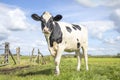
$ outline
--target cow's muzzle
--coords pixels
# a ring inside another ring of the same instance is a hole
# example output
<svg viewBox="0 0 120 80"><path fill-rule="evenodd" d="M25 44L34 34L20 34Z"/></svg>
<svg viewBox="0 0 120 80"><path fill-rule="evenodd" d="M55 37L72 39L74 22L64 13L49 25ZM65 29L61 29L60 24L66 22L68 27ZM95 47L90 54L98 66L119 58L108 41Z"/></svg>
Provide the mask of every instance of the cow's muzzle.
<svg viewBox="0 0 120 80"><path fill-rule="evenodd" d="M43 33L48 34L50 34L50 32L48 28L46 26L43 30Z"/></svg>

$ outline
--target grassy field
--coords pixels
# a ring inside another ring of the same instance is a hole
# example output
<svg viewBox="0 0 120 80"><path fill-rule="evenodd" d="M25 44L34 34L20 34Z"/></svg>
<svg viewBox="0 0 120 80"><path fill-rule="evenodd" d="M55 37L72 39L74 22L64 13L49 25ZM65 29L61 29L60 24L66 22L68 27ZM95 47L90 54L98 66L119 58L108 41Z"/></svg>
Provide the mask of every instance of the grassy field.
<svg viewBox="0 0 120 80"><path fill-rule="evenodd" d="M27 60L27 57L22 57L22 63L18 65L13 65L13 64L1 67L0 68L0 80L120 80L120 58L89 58L89 71L86 71L85 69L84 60L82 60L82 62L81 71L76 71L77 61L77 59L75 58L62 58L60 67L61 71L61 74L58 76L54 75L54 63L51 58L51 62L47 62L47 64L41 65L42 64L30 63L28 58Z"/></svg>

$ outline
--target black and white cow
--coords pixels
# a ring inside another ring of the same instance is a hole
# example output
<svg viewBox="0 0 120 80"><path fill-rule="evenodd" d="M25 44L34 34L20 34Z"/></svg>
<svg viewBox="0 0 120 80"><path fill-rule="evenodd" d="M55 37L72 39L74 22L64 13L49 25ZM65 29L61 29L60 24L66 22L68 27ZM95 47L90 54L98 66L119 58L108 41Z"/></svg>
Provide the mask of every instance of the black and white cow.
<svg viewBox="0 0 120 80"><path fill-rule="evenodd" d="M88 44L88 35L86 27L81 26L83 25L78 26L80 25L71 24L63 22L57 22L60 21L62 19L62 15L56 15L55 17L53 16L48 12L45 12L40 16L36 14L32 14L32 18L37 21L41 21L41 27L47 41L49 50L52 56L54 56L55 60L56 70L55 68L55 72L58 76L60 73L59 66L62 53L65 51L68 52L72 52L74 51L77 55L77 60L78 62L77 69L79 72L81 64L80 57L80 49L81 47L84 54L86 67L86 70L88 70L88 58L87 54Z"/></svg>

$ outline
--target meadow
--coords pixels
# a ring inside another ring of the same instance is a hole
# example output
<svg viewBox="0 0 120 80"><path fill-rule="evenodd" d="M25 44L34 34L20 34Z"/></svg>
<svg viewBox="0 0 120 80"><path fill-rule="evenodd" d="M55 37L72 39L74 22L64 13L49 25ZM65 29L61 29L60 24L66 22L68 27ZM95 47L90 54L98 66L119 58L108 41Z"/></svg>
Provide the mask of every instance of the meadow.
<svg viewBox="0 0 120 80"><path fill-rule="evenodd" d="M61 72L62 73L58 76L54 75L54 64L52 56L49 61L45 64L44 65L35 63L34 62L30 63L28 57L22 57L21 62L21 63L16 65L12 64L10 64L6 66L1 66L0 69L0 80L120 80L120 58L89 58L89 71L86 71L85 68L84 59L82 59L82 64L81 69L80 71L76 71L77 61L77 59L73 57L69 58L66 58L62 57L60 66Z"/></svg>

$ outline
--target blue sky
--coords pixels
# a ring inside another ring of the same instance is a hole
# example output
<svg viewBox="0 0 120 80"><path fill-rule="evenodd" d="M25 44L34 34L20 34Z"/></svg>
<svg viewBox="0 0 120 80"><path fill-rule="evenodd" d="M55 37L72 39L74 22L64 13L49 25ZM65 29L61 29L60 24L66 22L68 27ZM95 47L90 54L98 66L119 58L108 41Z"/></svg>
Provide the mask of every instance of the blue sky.
<svg viewBox="0 0 120 80"><path fill-rule="evenodd" d="M41 29L40 22L37 22L31 19L31 15L32 13L36 13L40 15L45 11L48 11L54 15L52 16L59 14L63 15L63 19L61 21L67 22L69 23L73 23L85 25L88 29L89 41L89 46L88 53L92 55L108 55L106 54L114 55L118 53L120 53L120 7L120 0L29 0L31 1L25 0L1 0L0 3L0 44L4 43L6 41L10 42L10 48L13 53L15 53L15 49L20 46L21 48L21 54L29 55L31 52L33 47L35 48L36 54L37 52L38 47L44 55L48 55L50 54L48 50L46 41L45 40L44 36L41 31ZM0 51L1 53L4 51Z"/></svg>

